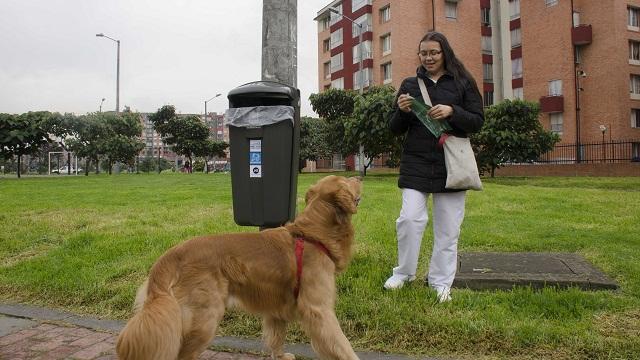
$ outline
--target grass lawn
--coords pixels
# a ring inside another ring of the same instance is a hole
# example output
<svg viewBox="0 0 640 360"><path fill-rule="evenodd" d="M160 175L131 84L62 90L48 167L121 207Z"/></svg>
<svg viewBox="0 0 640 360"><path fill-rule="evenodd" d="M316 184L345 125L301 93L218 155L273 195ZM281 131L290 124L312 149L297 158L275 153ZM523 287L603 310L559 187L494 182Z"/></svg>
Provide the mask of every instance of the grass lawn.
<svg viewBox="0 0 640 360"><path fill-rule="evenodd" d="M357 350L372 350L407 354L467 358L640 359L640 178L507 178L485 179L483 192L469 192L460 245L460 251L493 251L574 252L583 256L621 284L620 292L516 288L512 291L477 291L454 289L452 303L437 304L435 295L420 280L396 292L383 292L382 285L396 262L395 222L401 203L396 174L370 174L365 178L363 198L355 220L357 249L349 270L338 277L338 317L346 334ZM229 174L99 175L85 176L0 178L0 300L43 305L88 314L121 319L128 318L136 289L154 261L169 247L194 235L258 230L234 225ZM238 336L259 337L261 322L252 316L232 311L225 318L220 334ZM420 256L419 276L426 274L432 243L432 229L427 226ZM306 174L299 176L298 205L300 209L306 189L324 174ZM289 342L309 341L298 327L290 327Z"/></svg>

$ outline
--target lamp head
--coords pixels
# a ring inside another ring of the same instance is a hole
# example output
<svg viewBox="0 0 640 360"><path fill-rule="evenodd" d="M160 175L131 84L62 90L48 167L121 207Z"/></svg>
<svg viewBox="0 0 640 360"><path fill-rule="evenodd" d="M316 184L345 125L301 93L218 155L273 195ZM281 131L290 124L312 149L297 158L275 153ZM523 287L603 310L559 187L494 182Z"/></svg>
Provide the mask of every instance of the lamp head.
<svg viewBox="0 0 640 360"><path fill-rule="evenodd" d="M600 125L599 127L601 132L604 134L606 132L607 128L605 125Z"/></svg>
<svg viewBox="0 0 640 360"><path fill-rule="evenodd" d="M104 37L104 34L103 33L100 33L96 34L96 37Z"/></svg>
<svg viewBox="0 0 640 360"><path fill-rule="evenodd" d="M577 75L583 78L586 78L587 76L586 72L582 70L578 70L577 74L579 74Z"/></svg>

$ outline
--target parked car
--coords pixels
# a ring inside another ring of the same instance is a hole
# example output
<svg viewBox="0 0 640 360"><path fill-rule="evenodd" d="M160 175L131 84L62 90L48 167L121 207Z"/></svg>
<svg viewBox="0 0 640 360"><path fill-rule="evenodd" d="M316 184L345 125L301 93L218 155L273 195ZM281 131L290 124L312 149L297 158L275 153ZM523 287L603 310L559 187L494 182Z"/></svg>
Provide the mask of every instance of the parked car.
<svg viewBox="0 0 640 360"><path fill-rule="evenodd" d="M70 170L65 166L62 167L58 169L54 169L50 171L53 173L60 174L68 174L68 170ZM76 169L73 167L71 167L71 174L75 174L76 173ZM82 168L78 168L77 170L77 174L78 173L84 172Z"/></svg>

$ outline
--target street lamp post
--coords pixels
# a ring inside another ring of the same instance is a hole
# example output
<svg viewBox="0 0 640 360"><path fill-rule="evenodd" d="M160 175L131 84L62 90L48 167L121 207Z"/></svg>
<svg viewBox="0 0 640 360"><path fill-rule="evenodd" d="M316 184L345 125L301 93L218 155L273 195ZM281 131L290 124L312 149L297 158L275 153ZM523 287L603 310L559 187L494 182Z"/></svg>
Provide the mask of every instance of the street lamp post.
<svg viewBox="0 0 640 360"><path fill-rule="evenodd" d="M102 107L103 103L105 100L105 98L102 98L101 101L99 109L100 114L102 111Z"/></svg>
<svg viewBox="0 0 640 360"><path fill-rule="evenodd" d="M117 73L116 94L116 113L119 114L119 82L120 75L119 77L120 71L120 40L114 39L101 33L97 34L96 33L96 37L104 37L109 39L117 43Z"/></svg>
<svg viewBox="0 0 640 360"><path fill-rule="evenodd" d="M599 128L602 133L602 162L605 162L606 153L605 142L605 134L607 130L607 127L604 125L600 125Z"/></svg>
<svg viewBox="0 0 640 360"><path fill-rule="evenodd" d="M207 110L207 102L208 102L222 95L219 93L209 99L204 101L204 121L206 126L207 124L207 119L208 115ZM218 141L218 126L217 121L216 119L215 134L215 140ZM209 173L208 160L208 155L205 161L205 170L207 174ZM214 165L214 172L215 170L215 163Z"/></svg>
<svg viewBox="0 0 640 360"><path fill-rule="evenodd" d="M359 74L358 78L359 86L359 93L361 97L363 95L364 83L363 55L363 43L362 39L363 29L363 25L359 23L347 16L339 12L337 9L330 7L329 11L338 15L350 21L350 22L358 27L358 37L359 41L358 45L359 59ZM362 144L359 144L359 151L358 158L360 165L360 176L364 177L364 149Z"/></svg>

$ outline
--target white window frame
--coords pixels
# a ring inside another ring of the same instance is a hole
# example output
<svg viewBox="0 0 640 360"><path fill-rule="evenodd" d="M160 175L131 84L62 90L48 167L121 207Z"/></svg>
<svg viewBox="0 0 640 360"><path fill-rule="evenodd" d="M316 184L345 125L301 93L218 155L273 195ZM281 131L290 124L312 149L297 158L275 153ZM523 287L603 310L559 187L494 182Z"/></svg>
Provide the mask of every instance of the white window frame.
<svg viewBox="0 0 640 360"><path fill-rule="evenodd" d="M335 31L331 33L330 43L331 49L333 49L343 44L343 30L344 29L340 28Z"/></svg>
<svg viewBox="0 0 640 360"><path fill-rule="evenodd" d="M632 108L630 113L631 115L630 119L631 121L631 128L640 128L640 109L638 109Z"/></svg>
<svg viewBox="0 0 640 360"><path fill-rule="evenodd" d="M371 5L373 1L369 0L352 0L352 13L367 5Z"/></svg>
<svg viewBox="0 0 640 360"><path fill-rule="evenodd" d="M363 55L363 60L368 59L372 59L371 42L370 40L365 40L367 41L363 41L364 54ZM359 51L360 47L359 44L357 44L353 46L352 53L353 62L351 63L355 64L359 62Z"/></svg>
<svg viewBox="0 0 640 360"><path fill-rule="evenodd" d="M391 35L392 34L388 33L380 37L381 41L381 46L382 56L384 56L390 54L392 49L391 48Z"/></svg>
<svg viewBox="0 0 640 360"><path fill-rule="evenodd" d="M512 65L512 79L518 79L523 77L522 60L522 58L511 59Z"/></svg>
<svg viewBox="0 0 640 360"><path fill-rule="evenodd" d="M343 69L344 68L343 53L344 52L341 52L331 57L331 71L332 73Z"/></svg>
<svg viewBox="0 0 640 360"><path fill-rule="evenodd" d="M510 20L514 20L520 18L520 0L509 0L509 6Z"/></svg>
<svg viewBox="0 0 640 360"><path fill-rule="evenodd" d="M387 84L392 82L392 62L388 62L381 65L382 74L383 84Z"/></svg>
<svg viewBox="0 0 640 360"><path fill-rule="evenodd" d="M445 18L453 20L457 19L458 10L457 6L457 2L451 2L445 1Z"/></svg>
<svg viewBox="0 0 640 360"><path fill-rule="evenodd" d="M521 87L517 88L515 88L513 89L513 93L514 99L520 99L520 100L524 99L524 95L523 88Z"/></svg>
<svg viewBox="0 0 640 360"><path fill-rule="evenodd" d="M328 62L323 63L323 67L324 77L326 79L331 79L331 61L326 61Z"/></svg>
<svg viewBox="0 0 640 360"><path fill-rule="evenodd" d="M332 25L340 21L344 17L340 14L344 13L342 11L342 3L339 4L332 7L338 11L338 13L337 14L333 12L330 12L330 25Z"/></svg>
<svg viewBox="0 0 640 360"><path fill-rule="evenodd" d="M553 79L555 80L550 80L548 83L548 95L551 96L561 96L563 95L562 88L562 80L560 79Z"/></svg>
<svg viewBox="0 0 640 360"><path fill-rule="evenodd" d="M485 26L490 26L491 24L491 15L490 8L482 8L481 11L481 24Z"/></svg>
<svg viewBox="0 0 640 360"><path fill-rule="evenodd" d="M483 94L483 101L484 107L492 106L494 103L494 91L484 91Z"/></svg>
<svg viewBox="0 0 640 360"><path fill-rule="evenodd" d="M493 64L489 63L483 63L483 81L486 82L492 83L493 81Z"/></svg>
<svg viewBox="0 0 640 360"><path fill-rule="evenodd" d="M557 0L545 0L545 5L548 7L554 6L558 4L559 1Z"/></svg>
<svg viewBox="0 0 640 360"><path fill-rule="evenodd" d="M342 77L339 78L331 81L331 88L340 89L344 89L344 78Z"/></svg>
<svg viewBox="0 0 640 360"><path fill-rule="evenodd" d="M630 98L636 100L640 100L640 75L636 74L631 74L630 77Z"/></svg>
<svg viewBox="0 0 640 360"><path fill-rule="evenodd" d="M640 9L635 7L629 6L628 7L628 21L627 26L628 30L636 31L640 31Z"/></svg>
<svg viewBox="0 0 640 360"><path fill-rule="evenodd" d="M361 28L355 24L357 23L362 25L362 29L363 33L370 31L372 31L372 17L370 13L367 13L363 15L356 19L354 23L352 23L352 33L353 37L357 37L358 36L358 32Z"/></svg>
<svg viewBox="0 0 640 360"><path fill-rule="evenodd" d="M380 21L381 23L385 23L391 20L391 14L390 5L387 5L379 10Z"/></svg>
<svg viewBox="0 0 640 360"><path fill-rule="evenodd" d="M331 40L330 38L328 39L324 39L323 42L323 53L329 52L331 49Z"/></svg>
<svg viewBox="0 0 640 360"><path fill-rule="evenodd" d="M510 31L510 35L511 47L514 48L522 46L521 33L521 28L516 28Z"/></svg>
<svg viewBox="0 0 640 360"><path fill-rule="evenodd" d="M330 27L331 23L331 16L326 16L318 21L319 28L319 32L325 31L326 30Z"/></svg>
<svg viewBox="0 0 640 360"><path fill-rule="evenodd" d="M549 114L550 127L550 131L559 135L562 136L563 132L563 115L560 111L559 113L553 113Z"/></svg>
<svg viewBox="0 0 640 360"><path fill-rule="evenodd" d="M629 64L636 65L640 65L640 43L639 41L629 40Z"/></svg>
<svg viewBox="0 0 640 360"><path fill-rule="evenodd" d="M372 74L371 69L372 68L364 68L364 87L368 87L371 83ZM353 73L353 85L354 83L353 89L355 90L360 89L359 77L360 75L360 70L359 70Z"/></svg>
<svg viewBox="0 0 640 360"><path fill-rule="evenodd" d="M491 54L492 52L492 37L483 35L481 38L482 53L487 54Z"/></svg>

